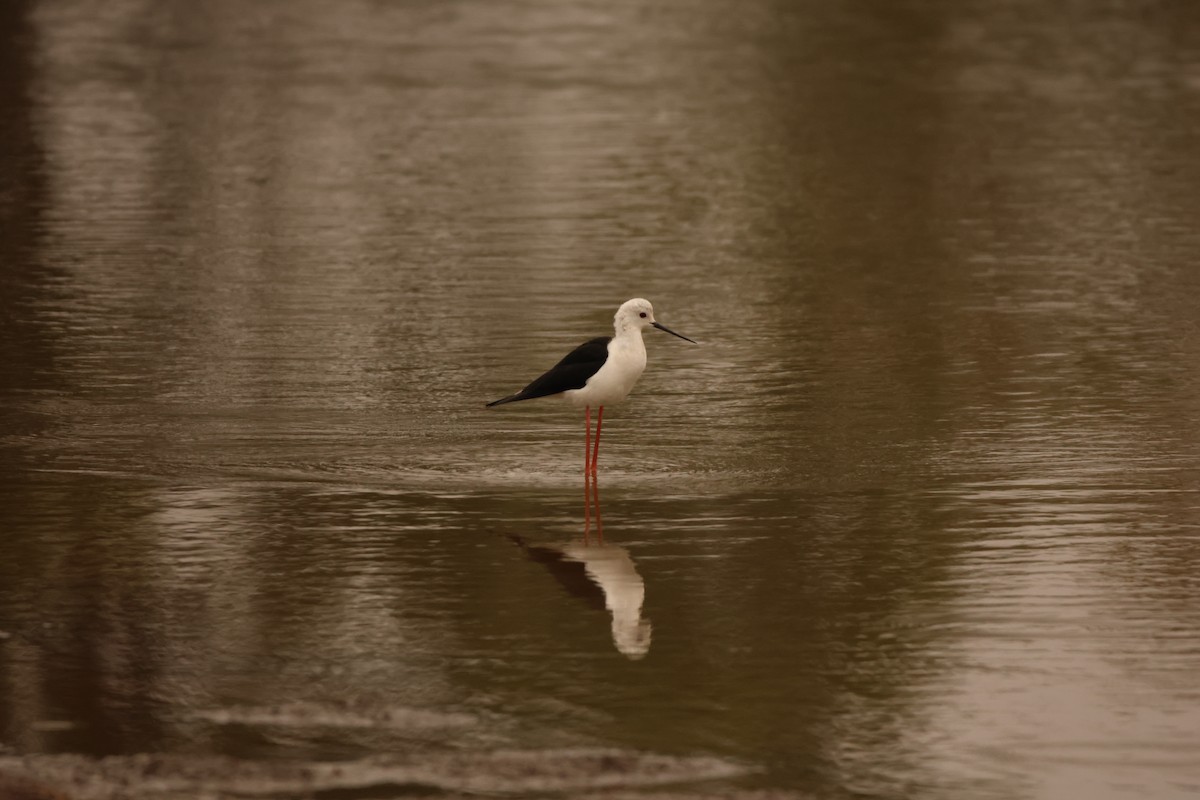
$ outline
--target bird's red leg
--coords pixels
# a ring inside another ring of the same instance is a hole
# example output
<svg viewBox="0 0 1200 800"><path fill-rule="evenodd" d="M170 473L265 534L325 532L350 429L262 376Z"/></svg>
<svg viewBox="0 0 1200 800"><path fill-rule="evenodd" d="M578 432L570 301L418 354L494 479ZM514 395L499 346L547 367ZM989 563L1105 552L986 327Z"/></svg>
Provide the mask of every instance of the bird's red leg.
<svg viewBox="0 0 1200 800"><path fill-rule="evenodd" d="M586 427L585 450L585 467L584 472L586 476L589 472L591 455L591 423L590 405L585 408L585 423Z"/></svg>
<svg viewBox="0 0 1200 800"><path fill-rule="evenodd" d="M600 435L602 422L603 406L598 406L597 424L595 442L592 450L591 463L591 473L594 477L597 473L598 453L600 439Z"/></svg>
<svg viewBox="0 0 1200 800"><path fill-rule="evenodd" d="M585 410L586 437L585 440L585 467L584 471L585 481L585 525L583 535L584 544L587 544L590 530L591 520L591 499L589 473L591 450L590 405Z"/></svg>

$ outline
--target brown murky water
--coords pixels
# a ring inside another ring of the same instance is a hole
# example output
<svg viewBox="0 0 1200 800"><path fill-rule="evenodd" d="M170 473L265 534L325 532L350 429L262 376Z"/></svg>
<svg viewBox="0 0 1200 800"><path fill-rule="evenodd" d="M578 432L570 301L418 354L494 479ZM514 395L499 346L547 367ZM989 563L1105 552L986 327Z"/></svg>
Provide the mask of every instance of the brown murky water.
<svg viewBox="0 0 1200 800"><path fill-rule="evenodd" d="M0 13L0 772L66 787L76 797L283 796L621 792L837 798L1175 798L1200 792L1200 54L1194 5L1151 2L703 2L183 2L8 0ZM587 337L607 333L617 304L648 296L662 320L702 345L649 332L650 366L629 403L606 413L600 484L605 543L583 545L582 421L555 402L483 410Z"/></svg>

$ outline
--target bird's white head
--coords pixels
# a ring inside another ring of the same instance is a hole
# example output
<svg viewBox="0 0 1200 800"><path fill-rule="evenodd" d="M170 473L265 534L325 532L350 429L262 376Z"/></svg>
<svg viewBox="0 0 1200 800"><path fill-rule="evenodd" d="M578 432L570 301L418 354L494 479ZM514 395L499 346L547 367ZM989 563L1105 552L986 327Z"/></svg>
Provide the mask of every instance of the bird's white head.
<svg viewBox="0 0 1200 800"><path fill-rule="evenodd" d="M623 303L617 311L614 320L615 328L619 332L623 329L641 330L654 323L654 314L652 305L648 300L641 298L634 298Z"/></svg>
<svg viewBox="0 0 1200 800"><path fill-rule="evenodd" d="M616 313L614 320L614 327L618 336L625 332L636 333L647 327L653 327L694 343L692 339L677 333L658 323L655 319L652 304L644 298L633 298L622 304Z"/></svg>

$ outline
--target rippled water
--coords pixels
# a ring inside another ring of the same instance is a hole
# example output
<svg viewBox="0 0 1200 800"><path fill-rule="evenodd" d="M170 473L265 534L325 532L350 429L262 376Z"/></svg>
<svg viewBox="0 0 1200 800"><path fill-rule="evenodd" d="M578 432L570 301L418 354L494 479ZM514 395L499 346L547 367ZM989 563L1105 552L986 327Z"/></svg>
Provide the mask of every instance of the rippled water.
<svg viewBox="0 0 1200 800"><path fill-rule="evenodd" d="M778 3L522 2L375 3L11 0L0 14L0 775L25 775L95 798L133 778L135 796L336 791L346 796L646 790L715 796L769 789L817 798L1173 798L1200 792L1200 227L1200 78L1195 9L1152 2ZM608 332L617 304L648 296L660 320L702 344L648 332L649 367L628 404L606 410L599 489L604 538L583 537L582 420L554 401L482 408L532 378L581 340Z"/></svg>

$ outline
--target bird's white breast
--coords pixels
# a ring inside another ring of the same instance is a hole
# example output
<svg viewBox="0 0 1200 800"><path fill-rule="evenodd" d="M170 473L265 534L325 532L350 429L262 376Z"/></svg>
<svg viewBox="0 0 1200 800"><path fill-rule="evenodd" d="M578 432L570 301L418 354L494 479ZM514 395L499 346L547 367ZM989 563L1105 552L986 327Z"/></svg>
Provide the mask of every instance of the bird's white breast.
<svg viewBox="0 0 1200 800"><path fill-rule="evenodd" d="M646 367L646 351L640 332L634 335L617 336L610 341L608 347L608 356L603 366L588 380L583 388L563 393L575 407L610 405L621 402L630 392Z"/></svg>

